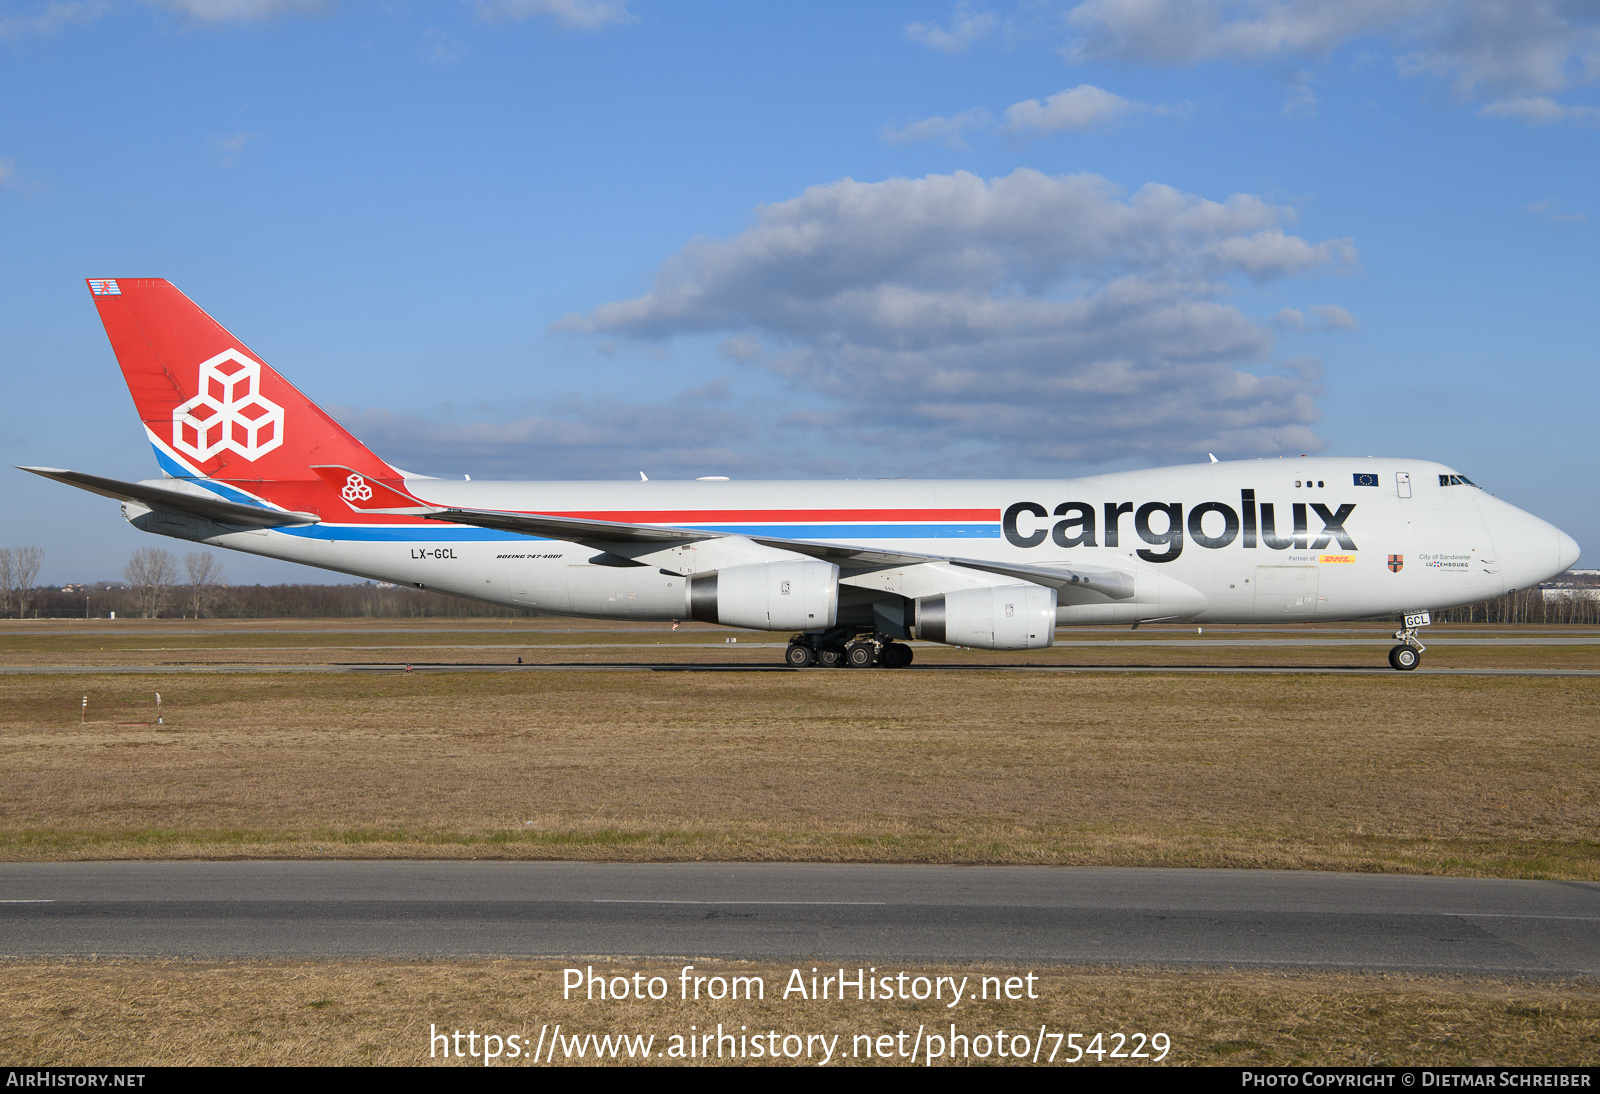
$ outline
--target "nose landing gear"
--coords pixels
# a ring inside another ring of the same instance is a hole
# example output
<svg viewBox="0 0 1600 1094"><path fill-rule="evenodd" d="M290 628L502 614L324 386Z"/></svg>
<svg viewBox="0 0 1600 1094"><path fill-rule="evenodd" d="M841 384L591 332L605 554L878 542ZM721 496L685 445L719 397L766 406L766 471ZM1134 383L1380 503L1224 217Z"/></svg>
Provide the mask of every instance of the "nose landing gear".
<svg viewBox="0 0 1600 1094"><path fill-rule="evenodd" d="M1402 671L1413 671L1420 662L1420 655L1426 648L1418 639L1418 629L1431 624L1430 612L1406 614L1404 628L1395 632L1394 637L1400 644L1393 647L1389 653L1389 662L1392 668Z"/></svg>
<svg viewBox="0 0 1600 1094"><path fill-rule="evenodd" d="M1394 669L1404 671L1414 670L1420 662L1420 654L1419 649L1408 645L1401 644L1393 647L1389 653L1389 663Z"/></svg>

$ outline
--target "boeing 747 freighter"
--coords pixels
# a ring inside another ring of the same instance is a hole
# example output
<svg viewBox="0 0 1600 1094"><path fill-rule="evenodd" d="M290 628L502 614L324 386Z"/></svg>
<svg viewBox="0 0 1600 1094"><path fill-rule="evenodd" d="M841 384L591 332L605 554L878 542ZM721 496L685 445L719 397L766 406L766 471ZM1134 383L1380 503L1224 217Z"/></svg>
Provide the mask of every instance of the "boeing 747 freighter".
<svg viewBox="0 0 1600 1094"><path fill-rule="evenodd" d="M24 469L122 502L124 518L144 531L548 614L627 620L692 620L793 634L785 656L789 665L906 666L913 657L907 638L1001 651L1049 647L1059 626L1086 624L1307 622L1403 614L1389 662L1399 670L1417 667L1427 613L1531 586L1571 567L1580 551L1570 535L1482 490L1455 468L1409 458L1312 458L1218 462L1062 480L501 482L448 480L409 474L376 455L168 282L157 279L92 279L87 282L164 477L130 482L54 468Z"/></svg>

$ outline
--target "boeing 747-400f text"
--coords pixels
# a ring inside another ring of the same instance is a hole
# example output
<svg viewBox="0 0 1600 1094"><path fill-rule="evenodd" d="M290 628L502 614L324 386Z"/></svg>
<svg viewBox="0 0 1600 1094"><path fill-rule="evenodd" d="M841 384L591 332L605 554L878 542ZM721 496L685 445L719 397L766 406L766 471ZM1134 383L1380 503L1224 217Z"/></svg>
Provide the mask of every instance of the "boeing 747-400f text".
<svg viewBox="0 0 1600 1094"><path fill-rule="evenodd" d="M498 482L447 480L405 473L377 456L165 280L97 279L87 282L165 478L127 482L53 468L24 469L120 501L125 518L143 531L560 616L637 620L692 620L792 634L788 664L904 667L912 661L908 638L1002 651L1050 647L1057 626L1085 624L1306 622L1405 614L1389 659L1398 670L1416 667L1428 611L1469 603L1535 584L1570 568L1580 553L1571 536L1485 492L1452 467L1401 458L1311 458L1220 462L1063 480Z"/></svg>

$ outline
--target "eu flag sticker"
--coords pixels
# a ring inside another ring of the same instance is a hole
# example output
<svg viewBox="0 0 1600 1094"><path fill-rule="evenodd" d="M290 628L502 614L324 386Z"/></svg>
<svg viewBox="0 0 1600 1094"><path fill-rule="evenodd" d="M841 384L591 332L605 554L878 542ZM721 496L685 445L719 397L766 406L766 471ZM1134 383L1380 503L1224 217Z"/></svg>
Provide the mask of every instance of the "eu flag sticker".
<svg viewBox="0 0 1600 1094"><path fill-rule="evenodd" d="M1353 482L1355 486L1370 487L1377 487L1379 483L1377 474L1361 473L1355 473L1353 476Z"/></svg>

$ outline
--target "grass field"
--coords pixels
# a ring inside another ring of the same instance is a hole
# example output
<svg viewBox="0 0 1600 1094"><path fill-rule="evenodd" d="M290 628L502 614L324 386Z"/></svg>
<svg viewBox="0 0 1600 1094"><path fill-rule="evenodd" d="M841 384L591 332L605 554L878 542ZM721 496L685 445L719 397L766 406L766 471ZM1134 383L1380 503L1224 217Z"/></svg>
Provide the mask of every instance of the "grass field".
<svg viewBox="0 0 1600 1094"><path fill-rule="evenodd" d="M1020 863L1302 868L1596 880L1600 875L1600 677L1120 673L1119 666L1384 664L1384 627L1151 629L1065 631L1057 648L1018 656L921 647L913 670L744 673L590 673L582 665L609 662L679 665L777 662L770 635L704 629L533 620L377 622L0 623L0 667L80 666L65 674L0 676L0 857L14 861L125 858L372 857ZM576 1033L678 1033L731 1018L710 1006L562 1002L556 964L533 962L124 962L11 960L0 977L0 1056L29 1065L428 1063L428 1025L530 1035L557 1021ZM1168 1033L1173 1064L1600 1064L1600 989L1595 984L1190 970L1042 968L1043 1000L967 1009L958 1027ZM1451 645L1438 637L1594 637L1582 628L1445 627L1429 632L1428 667L1600 669L1600 645ZM951 1019L910 1004L794 1008L771 1002L737 1012L735 1023L802 1034L883 1034ZM227 665L403 665L443 665L438 672L294 675L226 672ZM938 669L986 664L1103 666L1072 675ZM575 671L451 672L448 665L508 664L518 657ZM1302 638L1322 645L1224 646L1253 638ZM222 668L203 674L140 674L139 666ZM789 967L740 965L773 978Z"/></svg>
<svg viewBox="0 0 1600 1094"><path fill-rule="evenodd" d="M451 673L309 676L84 674L0 677L0 853L9 859L298 855L878 861L1288 867L1593 879L1600 876L1600 745L1594 729L1600 678L1242 676L919 672L915 670L736 674ZM322 657L333 627L279 631L271 656ZM388 627L368 633L420 644L482 636L462 626L443 632ZM1143 656L1197 660L1200 643L1169 631L1166 643L1137 647ZM188 641L240 643L239 626L187 623ZM775 650L671 650L675 660L774 656ZM564 633L621 642L638 631L576 626ZM1507 646L1437 647L1503 662ZM153 721L155 691L162 691L165 726L118 724ZM1267 653L1323 655L1322 647L1277 648ZM1593 661L1594 646L1554 648ZM1253 651L1222 647L1209 654L1232 659Z"/></svg>
<svg viewBox="0 0 1600 1094"><path fill-rule="evenodd" d="M900 1056L864 1058L866 1036L905 1033L894 1052L910 1050L916 1029L972 1036L1021 1033L1037 1043L1039 1031L1084 1034L1076 1043L1117 1049L1112 1033L1166 1033L1171 1044L1163 1064L1301 1066L1595 1065L1600 1062L1600 989L1593 984L1509 982L1370 976L1140 970L1038 970L1037 1002L965 1002L953 1011L940 1002L803 1002L778 998L794 965L695 962L697 975L762 976L767 988L763 1002L623 1002L562 998L562 964L503 960L484 962L13 962L2 965L0 1056L34 1066L444 1064L429 1030L524 1037L530 1046L559 1022L565 1036L654 1034L652 1063L681 1063L654 1054L672 1050L670 1037L723 1028L730 1033L835 1036L833 1066L910 1063ZM614 962L589 957L576 963L609 975L661 975L676 993L681 962ZM1027 969L939 965L914 971L978 981L983 974L1014 975ZM973 1058L984 1045L968 1043L969 1058L936 1063L1018 1067L1031 1060ZM1046 1037L1040 1063L1056 1048L1058 1065L1071 1056L1063 1040ZM554 1066L594 1065L592 1042L584 1060L556 1051ZM1144 1064L1087 1055L1082 1064ZM532 1066L525 1058L495 1060L501 1066ZM823 1044L814 1041L812 1065L822 1063ZM483 1066L482 1060L452 1058L449 1063Z"/></svg>
<svg viewBox="0 0 1600 1094"><path fill-rule="evenodd" d="M76 666L83 667L277 665L509 665L517 661L543 665L610 663L673 664L780 663L786 635L694 624L629 624L576 620L335 620L0 621L0 666ZM1037 651L999 653L916 643L916 667L1025 666L1194 666L1385 667L1393 627L1379 624L1335 624L1268 627L1216 626L1204 628L1169 626L1072 628L1059 631L1055 648ZM1430 668L1547 668L1600 670L1600 630L1578 627L1453 625L1429 629L1424 665ZM1461 640L1510 639L1494 646L1453 644ZM1557 639L1561 644L1518 644ZM1280 645L1284 639L1308 645Z"/></svg>

